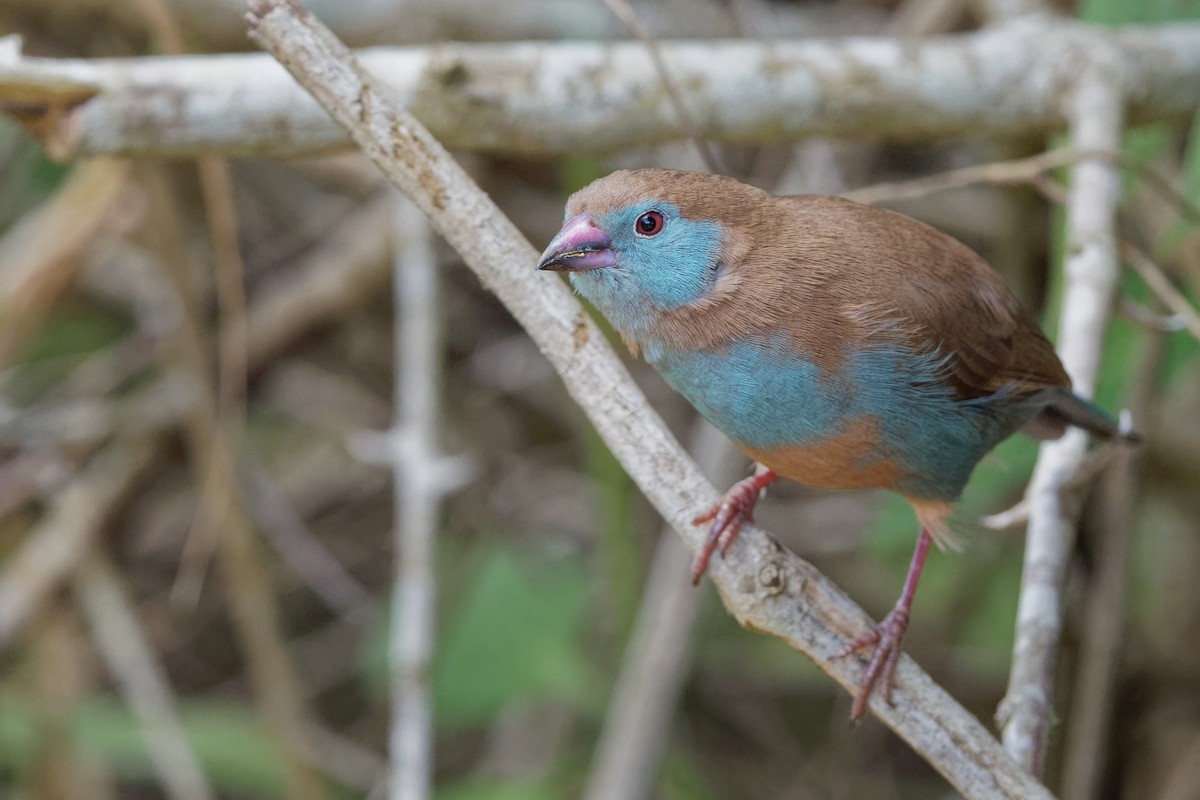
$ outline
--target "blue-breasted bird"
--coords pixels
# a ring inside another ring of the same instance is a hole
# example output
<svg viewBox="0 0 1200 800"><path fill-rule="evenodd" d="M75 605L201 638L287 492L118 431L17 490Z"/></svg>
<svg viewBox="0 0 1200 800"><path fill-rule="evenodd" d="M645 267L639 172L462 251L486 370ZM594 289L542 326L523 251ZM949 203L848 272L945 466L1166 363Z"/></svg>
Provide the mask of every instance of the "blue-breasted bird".
<svg viewBox="0 0 1200 800"><path fill-rule="evenodd" d="M1115 421L1071 390L1071 383L1048 340L991 267L966 245L908 216L830 196L773 196L730 178L670 170L618 171L578 191L568 199L565 224L543 253L538 269L568 271L573 287L605 315L626 342L761 467L695 522L713 521L708 537L693 566L693 582L703 574L713 550L726 551L765 487L781 476L808 486L834 488L887 488L902 494L915 510L921 531L900 599L876 630L850 643L840 655L875 647L851 713L856 720L864 714L871 691L881 678L890 701L891 680L921 570L931 543L948 541L947 518L979 459L1018 429L1044 439L1058 437L1072 424L1109 439L1119 434Z"/></svg>

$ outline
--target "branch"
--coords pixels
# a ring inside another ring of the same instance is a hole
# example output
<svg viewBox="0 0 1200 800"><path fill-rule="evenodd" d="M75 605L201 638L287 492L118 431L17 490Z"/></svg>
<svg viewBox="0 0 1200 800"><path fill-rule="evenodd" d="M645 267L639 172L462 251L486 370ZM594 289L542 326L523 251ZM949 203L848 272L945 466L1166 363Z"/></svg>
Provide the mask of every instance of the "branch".
<svg viewBox="0 0 1200 800"><path fill-rule="evenodd" d="M6 368L16 361L22 346L40 327L50 308L71 285L83 255L113 225L114 211L121 206L120 197L127 184L128 164L120 160L96 159L77 165L52 196L35 211L26 215L0 238L0 317L6 332L0 343L0 369Z"/></svg>
<svg viewBox="0 0 1200 800"><path fill-rule="evenodd" d="M371 159L407 193L489 289L497 294L562 376L568 390L641 490L694 551L705 533L688 522L697 509L716 502L718 496L652 410L597 327L561 281L534 273L537 253L417 120L388 104L384 89L353 60L353 55L310 15L286 2L255 2L249 20L252 37L279 59L347 130ZM727 607L742 625L774 635L807 654L847 690L857 689L862 665L854 659L832 660L846 640L870 628L868 616L819 572L755 528L744 529L727 557L713 563L710 574ZM1013 762L980 724L905 656L899 660L894 707L876 696L870 708L932 764L967 798L1049 798L1048 791Z"/></svg>
<svg viewBox="0 0 1200 800"><path fill-rule="evenodd" d="M666 748L679 697L692 662L695 623L703 600L682 577L690 568L692 555L667 528L660 533L655 555L647 578L637 618L628 641L583 796L584 800L640 800L653 796L653 782L661 767L661 757ZM726 437L702 419L693 428L691 449L704 472L721 484L731 483L746 459Z"/></svg>
<svg viewBox="0 0 1200 800"><path fill-rule="evenodd" d="M408 199L393 193L393 270L396 347L395 391L396 425L389 435L394 481L396 559L391 613L390 656L392 715L389 739L390 771L389 797L393 800L423 800L431 796L433 771L433 709L431 676L436 632L434 546L442 497L463 482L465 465L442 455L438 443L442 348L439 270L430 225Z"/></svg>
<svg viewBox="0 0 1200 800"><path fill-rule="evenodd" d="M6 560L5 567L0 574L0 648L12 641L46 597L76 568L91 546L106 520L150 463L155 452L149 440L117 441L92 459L81 475L56 497L49 513L29 534L18 551Z"/></svg>
<svg viewBox="0 0 1200 800"><path fill-rule="evenodd" d="M138 621L136 612L112 564L103 556L93 553L76 570L73 586L91 630L96 645L140 726L143 739L167 796L173 800L209 800L214 794L186 735L168 682Z"/></svg>
<svg viewBox="0 0 1200 800"><path fill-rule="evenodd" d="M1046 443L1041 450L1028 493L1030 515L1009 687L996 716L1002 722L1005 749L1035 775L1041 772L1052 707L1053 679L1062 622L1061 593L1080 509L1079 497L1067 486L1087 456L1088 434L1074 427L1059 440ZM1104 160L1086 159L1073 167L1067 203L1067 255L1064 267L1066 282L1058 343L1059 356L1072 379L1075 391L1088 398L1093 395L1117 277L1117 258L1114 225L1120 185L1118 169ZM1121 73L1111 64L1098 60L1081 75L1078 88L1068 99L1073 147L1082 150L1116 151L1120 146L1123 117Z"/></svg>
<svg viewBox="0 0 1200 800"><path fill-rule="evenodd" d="M1067 730L1071 733L1063 750L1061 795L1066 800L1086 800L1103 794L1102 785L1112 759L1113 738L1111 734L1118 695L1117 683L1123 666L1127 600L1127 563L1135 524L1134 515L1138 496L1141 452L1121 446L1103 475L1099 490L1100 502L1094 551L1095 560L1085 600ZM1129 396L1130 414L1138 419L1146 419L1153 405L1156 379L1164 357L1166 337L1159 331L1149 335L1132 378Z"/></svg>
<svg viewBox="0 0 1200 800"><path fill-rule="evenodd" d="M923 139L960 135L1035 135L1065 126L1062 104L1082 66L1098 51L1113 52L1130 88L1130 118L1142 121L1190 114L1200 101L1200 22L1112 29L1065 20L1025 19L977 32L918 40L884 37L774 41L727 40L661 43L662 57L677 84L688 89L689 106L700 135L716 141L751 143L786 142L813 135ZM311 153L348 145L346 133L272 60L259 54L95 60L27 58L0 46L0 103L30 127L50 152L61 158L100 153L182 157L204 151L256 156ZM449 147L543 156L641 146L680 138L684 134L658 74L641 42L558 42L370 49L361 53L362 63L373 74L388 77L383 96L408 109Z"/></svg>

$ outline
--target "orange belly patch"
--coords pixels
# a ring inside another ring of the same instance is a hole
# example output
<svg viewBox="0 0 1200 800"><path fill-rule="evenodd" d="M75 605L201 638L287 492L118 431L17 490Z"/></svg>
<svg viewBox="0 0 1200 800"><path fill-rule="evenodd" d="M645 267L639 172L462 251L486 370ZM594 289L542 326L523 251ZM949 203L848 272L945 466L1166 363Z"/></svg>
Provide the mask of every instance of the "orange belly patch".
<svg viewBox="0 0 1200 800"><path fill-rule="evenodd" d="M746 454L783 477L806 486L832 489L893 488L900 471L893 463L874 454L879 441L874 417L863 416L848 424L839 432L813 444L764 450L741 447Z"/></svg>

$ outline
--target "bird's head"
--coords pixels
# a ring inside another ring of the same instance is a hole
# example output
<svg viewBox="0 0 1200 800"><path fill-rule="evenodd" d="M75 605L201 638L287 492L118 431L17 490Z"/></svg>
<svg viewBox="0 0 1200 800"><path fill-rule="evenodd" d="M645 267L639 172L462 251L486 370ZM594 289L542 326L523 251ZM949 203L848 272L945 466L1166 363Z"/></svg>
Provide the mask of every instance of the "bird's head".
<svg viewBox="0 0 1200 800"><path fill-rule="evenodd" d="M720 215L723 191L758 191L730 179L709 175L656 169L616 172L576 192L567 202L565 224L543 253L537 269L569 272L572 285L601 311L618 330L637 339L649 332L660 315L710 300L730 259L730 231Z"/></svg>

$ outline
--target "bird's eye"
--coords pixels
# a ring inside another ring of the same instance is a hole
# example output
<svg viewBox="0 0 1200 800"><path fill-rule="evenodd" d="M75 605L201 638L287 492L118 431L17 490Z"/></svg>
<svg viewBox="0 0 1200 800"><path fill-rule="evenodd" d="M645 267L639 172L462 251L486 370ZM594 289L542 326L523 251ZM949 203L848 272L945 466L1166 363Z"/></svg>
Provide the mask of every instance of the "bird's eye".
<svg viewBox="0 0 1200 800"><path fill-rule="evenodd" d="M664 225L664 220L662 215L659 211L651 210L638 217L635 223L635 230L640 235L649 237L658 234L662 229Z"/></svg>

